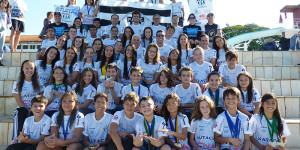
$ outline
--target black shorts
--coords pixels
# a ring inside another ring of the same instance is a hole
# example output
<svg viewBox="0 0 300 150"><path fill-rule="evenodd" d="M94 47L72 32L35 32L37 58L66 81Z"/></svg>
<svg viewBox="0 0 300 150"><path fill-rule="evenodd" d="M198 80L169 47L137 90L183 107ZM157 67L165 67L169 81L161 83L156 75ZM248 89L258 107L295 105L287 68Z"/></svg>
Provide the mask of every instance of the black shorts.
<svg viewBox="0 0 300 150"><path fill-rule="evenodd" d="M22 21L14 19L12 19L12 25L10 29L12 30L12 29L16 31L26 32L25 31L25 23Z"/></svg>

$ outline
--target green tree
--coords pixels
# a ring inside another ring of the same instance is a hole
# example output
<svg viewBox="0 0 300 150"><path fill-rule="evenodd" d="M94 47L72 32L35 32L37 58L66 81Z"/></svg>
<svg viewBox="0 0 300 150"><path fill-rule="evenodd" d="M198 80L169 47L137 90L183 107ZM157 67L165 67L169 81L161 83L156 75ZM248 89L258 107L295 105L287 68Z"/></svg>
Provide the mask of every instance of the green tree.
<svg viewBox="0 0 300 150"><path fill-rule="evenodd" d="M246 33L258 31L269 29L269 28L257 25L258 24L248 24L244 25L239 25L231 26L223 28L222 27L223 35L226 39L228 39L235 36ZM257 50L265 44L264 42L269 39L272 38L276 41L279 41L280 36L278 35L274 35L276 36L273 36L257 39L252 40L248 46L248 50L251 51Z"/></svg>

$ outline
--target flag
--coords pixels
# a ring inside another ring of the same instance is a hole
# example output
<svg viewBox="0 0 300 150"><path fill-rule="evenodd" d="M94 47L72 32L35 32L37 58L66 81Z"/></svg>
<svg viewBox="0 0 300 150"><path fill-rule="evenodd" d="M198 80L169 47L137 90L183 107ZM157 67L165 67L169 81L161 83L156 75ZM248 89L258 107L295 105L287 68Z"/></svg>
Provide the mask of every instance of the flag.
<svg viewBox="0 0 300 150"><path fill-rule="evenodd" d="M285 20L287 17L287 9L285 7Z"/></svg>
<svg viewBox="0 0 300 150"><path fill-rule="evenodd" d="M279 23L283 23L283 20L281 15L280 13Z"/></svg>

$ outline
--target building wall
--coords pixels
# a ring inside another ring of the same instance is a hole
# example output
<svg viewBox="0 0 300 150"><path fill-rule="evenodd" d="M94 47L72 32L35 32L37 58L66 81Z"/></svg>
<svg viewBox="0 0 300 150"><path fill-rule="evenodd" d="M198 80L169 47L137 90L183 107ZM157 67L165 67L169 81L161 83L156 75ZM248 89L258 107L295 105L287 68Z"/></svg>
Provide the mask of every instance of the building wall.
<svg viewBox="0 0 300 150"><path fill-rule="evenodd" d="M297 10L293 12L293 15L294 25L293 25L295 29L300 29L300 8L298 9Z"/></svg>

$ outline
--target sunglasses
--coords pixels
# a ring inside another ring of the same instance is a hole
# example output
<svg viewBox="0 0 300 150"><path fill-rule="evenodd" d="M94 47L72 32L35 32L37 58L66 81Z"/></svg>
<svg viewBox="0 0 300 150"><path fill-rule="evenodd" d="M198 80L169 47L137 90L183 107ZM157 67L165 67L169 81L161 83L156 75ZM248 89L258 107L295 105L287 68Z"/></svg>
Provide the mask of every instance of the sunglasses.
<svg viewBox="0 0 300 150"><path fill-rule="evenodd" d="M157 33L156 37L164 37L166 35L158 34Z"/></svg>
<svg viewBox="0 0 300 150"><path fill-rule="evenodd" d="M206 16L208 17L213 17L215 15L211 14L209 15Z"/></svg>

